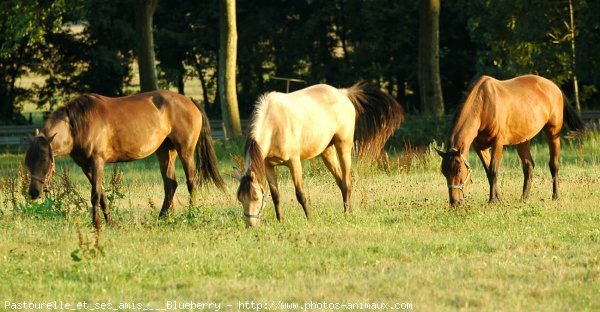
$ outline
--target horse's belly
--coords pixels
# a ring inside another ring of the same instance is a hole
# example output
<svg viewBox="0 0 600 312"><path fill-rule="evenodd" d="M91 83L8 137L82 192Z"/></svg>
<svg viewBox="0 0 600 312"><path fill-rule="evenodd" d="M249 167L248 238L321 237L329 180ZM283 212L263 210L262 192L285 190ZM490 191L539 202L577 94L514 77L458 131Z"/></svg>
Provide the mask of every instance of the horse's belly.
<svg viewBox="0 0 600 312"><path fill-rule="evenodd" d="M143 137L129 138L126 139L122 137L119 139L113 140L112 148L108 149L106 157L108 162L119 162L136 160L148 157L157 150L167 137L167 134L162 131L156 131Z"/></svg>
<svg viewBox="0 0 600 312"><path fill-rule="evenodd" d="M329 131L325 130L317 135L307 135L302 138L300 145L302 146L300 152L300 158L303 160L311 159L316 157L320 155L331 143L333 138L333 131Z"/></svg>
<svg viewBox="0 0 600 312"><path fill-rule="evenodd" d="M539 133L542 129L545 123L544 121L538 120L522 120L518 121L513 121L504 135L504 145L515 145L523 143L529 141Z"/></svg>

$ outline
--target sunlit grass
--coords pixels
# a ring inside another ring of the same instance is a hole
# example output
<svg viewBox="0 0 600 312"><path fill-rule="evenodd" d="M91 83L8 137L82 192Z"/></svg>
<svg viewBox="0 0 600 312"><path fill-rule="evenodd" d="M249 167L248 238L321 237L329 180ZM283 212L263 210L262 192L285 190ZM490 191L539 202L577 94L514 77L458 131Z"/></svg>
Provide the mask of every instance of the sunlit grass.
<svg viewBox="0 0 600 312"><path fill-rule="evenodd" d="M217 145L218 152L228 189L223 193L213 188L202 190L193 206L189 206L181 169L177 173L180 186L176 195L175 215L170 220L156 220L164 193L155 157L118 166L125 173L122 191L125 196L115 202L113 209L116 225L100 232L100 251L96 251L88 207L80 207L66 216L52 217L33 210L16 210L3 204L0 210L0 300L52 300L103 302L141 302L148 307L164 307L166 300L219 301L237 306L238 300L305 302L309 301L363 301L412 302L414 310L443 310L467 308L490 310L600 310L597 298L600 291L600 215L597 208L600 195L600 168L598 138L592 135L585 143L583 154L576 143L563 142L560 175L561 200L552 202L546 143L532 146L536 165L530 201L521 203L522 171L514 149L508 149L503 160L499 180L502 202L492 206L486 204L488 185L475 154L469 157L475 168L475 182L467 191L466 205L456 209L449 208L445 180L440 173L438 155L424 155L409 166L392 156L390 171L382 171L375 166L357 165L354 173L353 214L344 214L339 191L333 179L318 160L305 162L305 188L315 220L307 222L296 200L287 168L280 169L280 186L285 222L277 223L271 202L267 206L262 227L250 230L244 227L241 209L235 198L236 181L227 175L233 165L228 155L239 153L241 146ZM89 198L89 184L70 159L61 159L57 169L67 167L77 192ZM22 155L0 155L1 175L8 175L22 160ZM19 204L28 205L24 198L19 197ZM112 170L110 166L106 171L107 181ZM77 238L81 230L83 243Z"/></svg>

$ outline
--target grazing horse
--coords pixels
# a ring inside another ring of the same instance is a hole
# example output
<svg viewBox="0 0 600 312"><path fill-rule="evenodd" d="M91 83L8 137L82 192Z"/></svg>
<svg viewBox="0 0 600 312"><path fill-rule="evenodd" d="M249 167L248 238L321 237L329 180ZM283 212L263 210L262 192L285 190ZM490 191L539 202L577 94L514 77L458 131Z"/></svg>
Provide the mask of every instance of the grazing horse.
<svg viewBox="0 0 600 312"><path fill-rule="evenodd" d="M45 185L50 179L54 170L54 157L68 155L80 166L91 184L92 220L96 228L102 227L98 207L100 206L107 224L112 223L103 184L104 167L106 163L133 161L144 158L155 152L158 157L164 185L165 196L160 214L161 218L167 216L172 210L172 203L177 184L175 176L175 157L179 155L185 171L188 190L191 194L197 184L210 180L222 190L224 183L218 171L209 122L205 113L199 105L183 95L163 90L116 98L111 98L93 94L83 94L52 113L41 132L37 132L31 140L25 159L26 166L30 173L29 196L34 199L38 198ZM199 166L195 166L194 153Z"/></svg>
<svg viewBox="0 0 600 312"><path fill-rule="evenodd" d="M530 153L530 140L543 129L547 138L550 154L549 166L553 182L553 199L558 199L558 158L560 146L560 134L564 120L573 131L585 132L585 126L577 112L568 103L564 95L557 85L542 77L534 75L525 75L508 80L500 81L488 76L483 76L475 83L466 100L455 115L453 129L448 142L447 152L437 151L442 158L441 169L447 180L451 205L460 204L464 195L464 188L470 180L471 170L468 161L469 148L473 145L484 167L490 186L489 203L498 202L497 174L504 145L516 145L522 164L524 180L522 199L528 199L534 162Z"/></svg>
<svg viewBox="0 0 600 312"><path fill-rule="evenodd" d="M326 166L333 175L342 194L344 210L350 212L351 178L351 152L356 138L358 157L379 156L386 141L403 120L403 110L399 103L392 97L376 88L370 87L361 82L346 89L339 89L323 84L316 85L287 94L275 92L268 93L260 97L253 114L251 125L245 148L245 169L241 177L237 197L243 206L247 226L255 226L259 224L265 202L265 189L267 181L273 199L277 220L282 221L282 215L275 166L284 165L289 168L294 183L297 199L303 208L307 219L311 219L303 190L301 161L313 158L320 155Z"/></svg>

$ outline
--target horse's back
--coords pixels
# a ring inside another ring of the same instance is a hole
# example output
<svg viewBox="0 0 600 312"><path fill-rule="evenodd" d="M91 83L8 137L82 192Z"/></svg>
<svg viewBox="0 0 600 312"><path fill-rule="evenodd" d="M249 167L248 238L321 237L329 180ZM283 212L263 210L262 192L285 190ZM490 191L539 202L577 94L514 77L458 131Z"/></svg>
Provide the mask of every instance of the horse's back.
<svg viewBox="0 0 600 312"><path fill-rule="evenodd" d="M164 90L160 90L128 96L112 98L94 94L86 95L91 103L87 118L90 123L87 127L87 133L83 139L89 146L93 146L104 154L107 162L132 160L144 158L155 152L167 137L173 137L173 140L181 140L188 136L187 132L195 134L196 140L200 130L201 115L193 102L180 94Z"/></svg>
<svg viewBox="0 0 600 312"><path fill-rule="evenodd" d="M532 139L546 124L562 124L563 102L561 90L551 80L535 75L526 75L507 80L488 79L480 85L481 90L483 118L482 123L485 123L485 119L494 119L486 122L497 125L497 131L502 137L506 145L518 144Z"/></svg>
<svg viewBox="0 0 600 312"><path fill-rule="evenodd" d="M351 102L344 96L340 90L326 84L319 84L287 94L276 92L269 93L265 99L266 105L260 108L264 110L261 125L255 125L262 128L271 127L267 132L271 134L271 145L280 147L278 152L287 155L278 155L285 160L289 155L281 151L293 151L290 153L299 153L302 159L312 158L320 154L331 142L334 136L347 127L350 131L350 139L354 130L355 112ZM264 132L260 130L256 132Z"/></svg>

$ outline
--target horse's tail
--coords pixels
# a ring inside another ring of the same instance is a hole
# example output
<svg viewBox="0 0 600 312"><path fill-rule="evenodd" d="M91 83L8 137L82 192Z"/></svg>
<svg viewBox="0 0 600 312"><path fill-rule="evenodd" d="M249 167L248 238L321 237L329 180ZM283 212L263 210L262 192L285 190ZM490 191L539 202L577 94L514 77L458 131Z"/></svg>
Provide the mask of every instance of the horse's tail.
<svg viewBox="0 0 600 312"><path fill-rule="evenodd" d="M212 140L212 136L211 132L210 123L204 109L194 100L192 100L198 108L202 117L202 126L196 148L196 161L197 165L196 172L199 184L211 180L220 189L224 190L225 184L218 170L217 160Z"/></svg>
<svg viewBox="0 0 600 312"><path fill-rule="evenodd" d="M563 98L564 114L564 119L566 123L572 131L576 134L583 134L586 132L586 128L585 124L578 111L571 106L567 98L563 92L562 96Z"/></svg>
<svg viewBox="0 0 600 312"><path fill-rule="evenodd" d="M346 89L340 90L348 97L355 107L357 114L355 137L358 158L372 157L377 159L380 155L386 142L393 133L400 125L404 118L404 111L401 105L390 95L373 86L361 81Z"/></svg>

